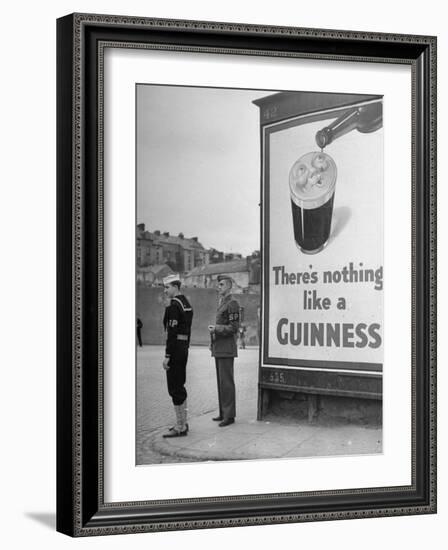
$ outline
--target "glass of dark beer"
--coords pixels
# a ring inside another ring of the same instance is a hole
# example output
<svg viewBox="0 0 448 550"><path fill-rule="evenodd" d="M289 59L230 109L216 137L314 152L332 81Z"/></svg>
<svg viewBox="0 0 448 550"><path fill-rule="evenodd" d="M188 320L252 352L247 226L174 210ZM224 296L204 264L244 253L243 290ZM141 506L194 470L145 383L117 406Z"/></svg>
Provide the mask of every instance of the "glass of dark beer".
<svg viewBox="0 0 448 550"><path fill-rule="evenodd" d="M312 254L320 252L326 244L330 236L335 188L337 172L335 162L328 154L321 152L311 152L301 157L295 162L290 171L289 180L294 236L297 246L303 253Z"/></svg>

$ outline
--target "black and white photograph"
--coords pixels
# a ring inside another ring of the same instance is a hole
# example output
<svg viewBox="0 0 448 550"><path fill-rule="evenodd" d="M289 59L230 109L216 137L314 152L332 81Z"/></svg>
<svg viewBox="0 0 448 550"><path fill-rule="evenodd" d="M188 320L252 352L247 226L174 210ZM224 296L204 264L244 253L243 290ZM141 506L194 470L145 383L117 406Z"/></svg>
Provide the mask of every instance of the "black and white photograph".
<svg viewBox="0 0 448 550"><path fill-rule="evenodd" d="M153 84L141 82L135 88L136 165L135 248L136 465L371 455L383 453L383 276L384 268L383 171L383 95L311 91L264 90Z"/></svg>

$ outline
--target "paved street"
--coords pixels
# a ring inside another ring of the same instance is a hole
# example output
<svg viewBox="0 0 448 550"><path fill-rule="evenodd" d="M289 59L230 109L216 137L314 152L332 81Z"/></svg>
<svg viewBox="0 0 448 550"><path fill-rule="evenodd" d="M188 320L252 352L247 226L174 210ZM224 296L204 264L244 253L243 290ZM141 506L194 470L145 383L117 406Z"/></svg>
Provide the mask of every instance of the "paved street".
<svg viewBox="0 0 448 550"><path fill-rule="evenodd" d="M257 402L258 348L239 350L239 356L235 361L235 380L237 396L237 416L235 425L221 429L211 419L217 412L218 403L214 360L207 347L194 347L190 349L187 371L188 411L190 431L187 437L164 439L162 435L168 425L172 425L174 420L173 406L167 392L165 372L161 365L164 355L164 346L146 346L137 350L137 464L153 464L210 460L235 460L261 458L276 458L370 454L382 452L382 431L380 427L359 426L346 422L322 423L312 426L305 420L295 423L264 420L260 422L256 421Z"/></svg>
<svg viewBox="0 0 448 550"><path fill-rule="evenodd" d="M155 457L145 458L142 454L144 443L150 434L159 428L174 424L174 412L171 400L167 392L165 372L162 367L162 361L164 357L164 346L145 346L137 349L137 464L141 460L145 463L152 461ZM218 401L215 364L208 347L190 347L187 369L188 417L198 416L218 410ZM235 361L235 377L237 408L237 417L239 406L244 404L244 413L256 419L258 363L258 347L243 350L239 350L239 356ZM143 455L149 453L148 448Z"/></svg>

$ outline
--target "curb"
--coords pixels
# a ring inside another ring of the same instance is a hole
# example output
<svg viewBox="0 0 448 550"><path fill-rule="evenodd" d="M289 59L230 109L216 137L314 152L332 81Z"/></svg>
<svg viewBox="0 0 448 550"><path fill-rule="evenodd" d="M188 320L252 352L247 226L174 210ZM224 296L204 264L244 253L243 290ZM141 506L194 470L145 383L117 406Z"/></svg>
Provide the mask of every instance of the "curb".
<svg viewBox="0 0 448 550"><path fill-rule="evenodd" d="M229 452L200 451L194 451L186 447L175 447L161 437L167 428L161 428L153 433L149 442L153 451L162 455L180 458L186 458L201 462L208 461L221 461L246 460L253 460L260 457L254 456L248 456L247 453L243 454L234 452L230 455ZM187 436L181 439L187 440L189 436Z"/></svg>

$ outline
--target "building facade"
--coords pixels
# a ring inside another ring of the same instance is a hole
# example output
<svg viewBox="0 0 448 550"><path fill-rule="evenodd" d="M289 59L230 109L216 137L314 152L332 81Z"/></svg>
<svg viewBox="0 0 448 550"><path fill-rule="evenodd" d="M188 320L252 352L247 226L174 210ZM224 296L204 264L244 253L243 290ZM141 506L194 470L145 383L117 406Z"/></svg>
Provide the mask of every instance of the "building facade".
<svg viewBox="0 0 448 550"><path fill-rule="evenodd" d="M145 267L153 265L168 265L174 272L185 273L199 266L207 265L210 261L210 251L205 249L199 241L197 237L186 238L182 232L176 236L172 235L168 232L161 232L159 229L152 232L145 230L145 224L138 224L136 234L136 261L138 267Z"/></svg>
<svg viewBox="0 0 448 550"><path fill-rule="evenodd" d="M186 238L182 232L176 236L169 233L158 230L151 232L146 230L144 223L137 225L136 232L136 248L137 282L146 286L158 286L166 275L174 272L180 274L184 285L190 288L215 288L217 276L225 274L231 276L234 282L234 293L259 293L261 280L260 255L258 251L244 259L240 253L225 253L213 248L206 250L196 237Z"/></svg>

